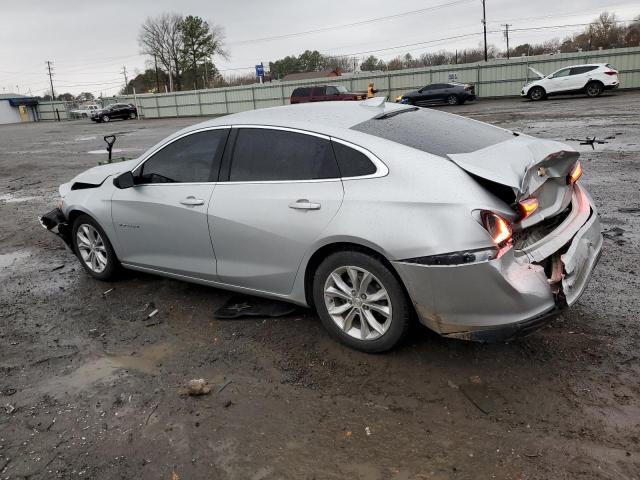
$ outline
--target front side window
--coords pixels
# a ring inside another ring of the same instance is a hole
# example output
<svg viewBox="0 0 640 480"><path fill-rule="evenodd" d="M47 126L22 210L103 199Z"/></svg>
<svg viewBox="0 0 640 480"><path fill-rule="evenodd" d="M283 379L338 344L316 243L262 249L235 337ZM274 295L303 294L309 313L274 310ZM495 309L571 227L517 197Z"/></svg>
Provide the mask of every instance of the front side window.
<svg viewBox="0 0 640 480"><path fill-rule="evenodd" d="M568 69L563 69L556 72L552 75L552 78L558 78L567 76L570 72L570 69L566 68Z"/></svg>
<svg viewBox="0 0 640 480"><path fill-rule="evenodd" d="M339 172L329 140L306 134L274 129L242 128L238 132L231 163L229 181L288 181L339 178Z"/></svg>
<svg viewBox="0 0 640 480"><path fill-rule="evenodd" d="M229 132L229 129L216 129L191 134L174 141L154 154L142 165L140 174L137 176L136 183L165 183L210 182L216 179L224 146Z"/></svg>
<svg viewBox="0 0 640 480"><path fill-rule="evenodd" d="M326 87L326 94L329 95L338 95L339 93L338 89L334 86L330 86Z"/></svg>

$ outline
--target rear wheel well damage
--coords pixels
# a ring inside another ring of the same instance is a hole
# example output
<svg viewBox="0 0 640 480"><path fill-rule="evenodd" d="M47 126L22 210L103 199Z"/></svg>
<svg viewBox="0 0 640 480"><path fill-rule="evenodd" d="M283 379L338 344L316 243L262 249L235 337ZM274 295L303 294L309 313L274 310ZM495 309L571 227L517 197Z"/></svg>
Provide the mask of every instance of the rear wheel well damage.
<svg viewBox="0 0 640 480"><path fill-rule="evenodd" d="M389 269L399 282L408 298L408 293L404 284L398 273L389 260L379 252L372 248L360 244L349 242L337 242L329 244L323 246L313 253L307 264L305 272L304 283L305 298L309 306L314 307L313 294L313 278L317 269L324 259L333 253L345 251L356 251L370 256L376 259Z"/></svg>

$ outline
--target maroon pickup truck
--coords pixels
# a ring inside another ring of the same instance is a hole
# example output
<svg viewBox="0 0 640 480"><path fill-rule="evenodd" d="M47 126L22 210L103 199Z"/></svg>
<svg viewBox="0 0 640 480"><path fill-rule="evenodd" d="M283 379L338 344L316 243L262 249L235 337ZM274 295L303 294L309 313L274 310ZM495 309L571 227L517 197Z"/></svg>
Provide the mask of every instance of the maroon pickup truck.
<svg viewBox="0 0 640 480"><path fill-rule="evenodd" d="M290 98L290 103L292 104L323 101L348 101L363 100L367 98L367 92L349 92L343 85L326 85L324 86L300 87L295 89Z"/></svg>

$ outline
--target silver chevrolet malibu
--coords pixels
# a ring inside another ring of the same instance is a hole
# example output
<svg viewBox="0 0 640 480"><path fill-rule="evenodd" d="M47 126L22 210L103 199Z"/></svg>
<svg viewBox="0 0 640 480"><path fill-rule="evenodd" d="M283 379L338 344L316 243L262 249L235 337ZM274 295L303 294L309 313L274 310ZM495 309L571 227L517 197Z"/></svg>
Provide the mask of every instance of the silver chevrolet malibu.
<svg viewBox="0 0 640 480"><path fill-rule="evenodd" d="M577 152L565 144L536 138L444 112L372 100L361 102L330 102L284 106L228 115L187 128L158 143L137 159L91 168L60 186L61 206L40 218L43 225L64 239L90 275L107 281L122 267L314 307L328 331L347 345L368 352L386 351L400 342L415 318L442 336L479 341L507 340L532 331L560 310L579 301L602 249L601 227L593 202L579 181L582 171Z"/></svg>

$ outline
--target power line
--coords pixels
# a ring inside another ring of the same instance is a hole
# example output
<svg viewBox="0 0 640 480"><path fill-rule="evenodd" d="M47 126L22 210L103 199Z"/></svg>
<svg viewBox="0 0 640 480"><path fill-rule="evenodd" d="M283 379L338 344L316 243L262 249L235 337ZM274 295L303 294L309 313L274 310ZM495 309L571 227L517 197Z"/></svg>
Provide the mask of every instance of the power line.
<svg viewBox="0 0 640 480"><path fill-rule="evenodd" d="M247 39L234 42L228 42L227 45L237 45L275 40L289 38L318 33L359 26L377 22L395 19L411 15L419 14L443 8L470 3L475 0L455 0L455 1L415 10L404 12L397 14L369 19L351 23L331 26L310 30L272 36L252 39Z"/></svg>

